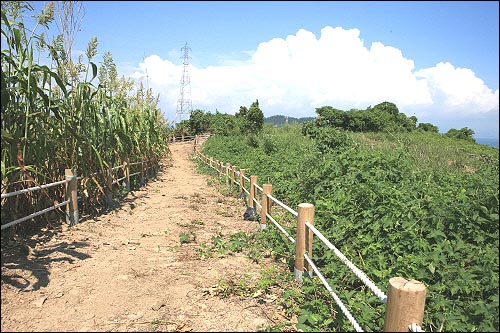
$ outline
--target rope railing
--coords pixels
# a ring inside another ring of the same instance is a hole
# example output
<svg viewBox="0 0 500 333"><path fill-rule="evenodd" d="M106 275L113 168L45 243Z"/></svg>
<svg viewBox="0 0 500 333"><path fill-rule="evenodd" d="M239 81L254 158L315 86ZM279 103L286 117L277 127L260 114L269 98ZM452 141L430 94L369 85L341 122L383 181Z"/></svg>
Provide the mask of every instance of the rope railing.
<svg viewBox="0 0 500 333"><path fill-rule="evenodd" d="M126 179L126 176L119 178L112 181L112 184L114 184L118 183L123 180Z"/></svg>
<svg viewBox="0 0 500 333"><path fill-rule="evenodd" d="M260 207L258 208L262 208L262 206L258 201L257 199L253 198L253 202L258 206Z"/></svg>
<svg viewBox="0 0 500 333"><path fill-rule="evenodd" d="M308 256L307 254L304 254L304 257L306 260L311 266L323 284L329 292L339 306L339 307L350 322L353 325L357 332L364 332L361 328L360 326L346 307L341 300L333 290L328 283L324 277L314 263Z"/></svg>
<svg viewBox="0 0 500 333"><path fill-rule="evenodd" d="M71 170L71 176L66 175L66 179L51 183L24 189L12 192L1 194L1 199L5 199L11 197L53 187L58 185L67 184L66 195L68 199L61 203L33 213L10 222L1 225L1 230L5 229L12 226L46 213L65 205L70 204L71 208L67 209L67 222L71 225L78 223L78 205L75 203L83 198L76 195L77 188L77 184L76 182L85 178L84 176L75 176L70 168L65 171ZM108 184L112 185L124 180L128 192L129 190L129 179L134 176L141 175L141 183L142 181L142 177L148 169L130 174L129 175L130 167L141 164L142 166L146 161L140 161L128 164L126 163L108 169L112 171L119 169L122 169L125 175L117 179L113 180L111 174L107 176L112 178L108 180ZM112 199L111 194L108 188L107 190L107 200L109 204ZM100 171L89 174L88 178L92 178L103 172Z"/></svg>
<svg viewBox="0 0 500 333"><path fill-rule="evenodd" d="M25 221L27 220L43 214L56 209L69 203L70 201L71 200L67 200L63 202L47 208L37 212L21 218L15 220L5 224L1 225L1 230L3 230L9 227Z"/></svg>
<svg viewBox="0 0 500 333"><path fill-rule="evenodd" d="M420 326L415 323L411 323L413 324L410 324L408 328L410 330L408 331L415 332L425 332Z"/></svg>
<svg viewBox="0 0 500 333"><path fill-rule="evenodd" d="M1 199L2 199L14 196L25 193L36 191L42 189L48 188L59 185L69 182L70 181L66 179L60 181L48 184L40 185L42 186L37 186L20 190L3 194L1 194Z"/></svg>
<svg viewBox="0 0 500 333"><path fill-rule="evenodd" d="M343 313L358 332L363 332L360 326L327 281L311 258L313 235L317 236L370 290L386 307L386 315L384 325L384 331L403 331L422 332L420 325L423 319L426 289L424 285L417 281L396 277L389 279L389 291L387 295L363 272L358 268L341 252L318 230L313 226L314 205L308 204L299 204L299 211L294 210L276 198L271 194L272 184L265 184L261 187L257 183L257 176L250 176L250 178L245 175L245 168L238 171L233 168L231 179L231 184L238 184L242 193L249 194L248 205L261 208L261 229L265 229L266 220L270 220L286 238L295 244L295 272L296 280L302 283L302 273L307 270L311 278L314 271L336 302ZM297 236L295 240L270 214L271 202L276 204L290 213L297 218ZM202 161L206 164L213 164L213 159L203 155L197 147L195 138L194 151L202 157ZM222 171L222 162L217 161L221 166L215 169L220 176L225 176L227 184L229 176L227 171L230 165L226 164L226 175ZM255 198L256 189L262 191L262 202ZM246 184L250 184L250 191L245 188ZM242 183L236 181L236 175ZM391 297L391 292L398 297Z"/></svg>
<svg viewBox="0 0 500 333"><path fill-rule="evenodd" d="M169 139L169 143L184 142L188 141L192 141L198 137L196 136L177 136ZM200 138L206 138L203 136L197 136Z"/></svg>
<svg viewBox="0 0 500 333"><path fill-rule="evenodd" d="M275 220L271 215L267 214L266 213L267 218L269 218L275 225L290 241L295 244L295 242L296 242L294 238L290 236L288 232L276 221Z"/></svg>
<svg viewBox="0 0 500 333"><path fill-rule="evenodd" d="M246 191L246 194L250 195L250 193L246 188L242 187L242 189L245 193Z"/></svg>
<svg viewBox="0 0 500 333"><path fill-rule="evenodd" d="M375 295L385 304L387 303L387 296L367 277L365 273L360 270L347 258L346 258L344 254L340 251L328 240L310 223L306 222L305 224L329 249L334 251L334 252L351 270L355 274L373 293Z"/></svg>
<svg viewBox="0 0 500 333"><path fill-rule="evenodd" d="M293 215L296 217L298 216L298 212L289 207L271 195L269 194L267 194L267 197L271 199L272 201L276 203L283 208L288 211Z"/></svg>

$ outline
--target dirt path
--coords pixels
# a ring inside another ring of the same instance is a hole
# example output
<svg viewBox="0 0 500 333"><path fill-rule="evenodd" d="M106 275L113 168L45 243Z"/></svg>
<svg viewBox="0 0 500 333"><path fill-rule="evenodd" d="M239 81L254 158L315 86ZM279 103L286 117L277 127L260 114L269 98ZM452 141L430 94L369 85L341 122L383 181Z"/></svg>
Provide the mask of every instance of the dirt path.
<svg viewBox="0 0 500 333"><path fill-rule="evenodd" d="M202 258L197 252L201 244L209 245L213 236L227 237L239 231L256 232L259 228L257 222L249 222L242 219L245 208L240 199L221 195L213 186L207 186L208 176L197 174L191 159L192 146L188 143L177 143L170 146L173 156L172 165L159 173L157 180L152 180L139 190L130 193L117 209L68 229L64 224L59 232L48 231L23 241L31 247L17 243L2 244L1 331L250 331L271 326L277 315L274 304L263 300L264 295L243 297L233 296L223 299L214 293L224 280L230 284L259 278L262 267L239 253L221 258Z"/></svg>

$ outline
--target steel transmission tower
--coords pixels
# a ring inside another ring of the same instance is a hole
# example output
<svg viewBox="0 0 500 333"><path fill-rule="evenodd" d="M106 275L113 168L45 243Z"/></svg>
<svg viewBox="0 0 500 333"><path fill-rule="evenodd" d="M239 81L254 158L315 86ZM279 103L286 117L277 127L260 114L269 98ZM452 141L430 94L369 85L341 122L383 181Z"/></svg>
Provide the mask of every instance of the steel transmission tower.
<svg viewBox="0 0 500 333"><path fill-rule="evenodd" d="M178 101L176 113L176 119L181 121L183 115L188 115L188 118L192 111L191 89L189 73L188 69L189 63L189 50L191 50L186 42L185 46L181 48L183 55L181 58L183 59L183 71L182 76L180 82L181 83L180 94Z"/></svg>

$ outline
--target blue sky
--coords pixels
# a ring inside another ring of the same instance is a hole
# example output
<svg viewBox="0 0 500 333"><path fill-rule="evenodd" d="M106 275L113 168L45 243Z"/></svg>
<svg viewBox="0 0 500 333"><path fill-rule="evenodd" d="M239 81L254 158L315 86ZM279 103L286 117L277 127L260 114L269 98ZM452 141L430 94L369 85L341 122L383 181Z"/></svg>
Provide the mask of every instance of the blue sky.
<svg viewBox="0 0 500 333"><path fill-rule="evenodd" d="M257 98L265 116L280 114L298 117L315 116L315 108L327 105L344 110L365 108L387 100L393 102L408 116L415 115L419 121L433 123L444 133L450 128L472 127L478 137L498 137L499 41L499 1L405 1L399 2L365 1L277 1L234 1L193 1L84 1L85 15L74 45L74 52L83 51L91 37L97 36L99 43L99 55L94 61L99 64L105 51L111 52L120 74L145 83L160 95L160 107L167 118L174 121L182 71L181 49L187 41L191 51L190 70L192 107L212 112L235 113L241 105L248 106ZM45 2L36 2L36 8L41 8Z"/></svg>

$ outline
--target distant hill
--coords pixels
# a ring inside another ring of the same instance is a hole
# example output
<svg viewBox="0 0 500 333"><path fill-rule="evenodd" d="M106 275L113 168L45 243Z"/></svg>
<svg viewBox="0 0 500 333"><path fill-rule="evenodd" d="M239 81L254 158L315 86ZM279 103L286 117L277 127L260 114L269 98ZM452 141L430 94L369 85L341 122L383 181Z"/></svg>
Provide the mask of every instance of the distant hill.
<svg viewBox="0 0 500 333"><path fill-rule="evenodd" d="M272 124L279 127L284 126L286 122L287 116L281 115L277 115L265 118L264 119L264 123L268 124ZM303 123L315 119L315 117L305 117L297 118L288 116L288 124L297 123Z"/></svg>

